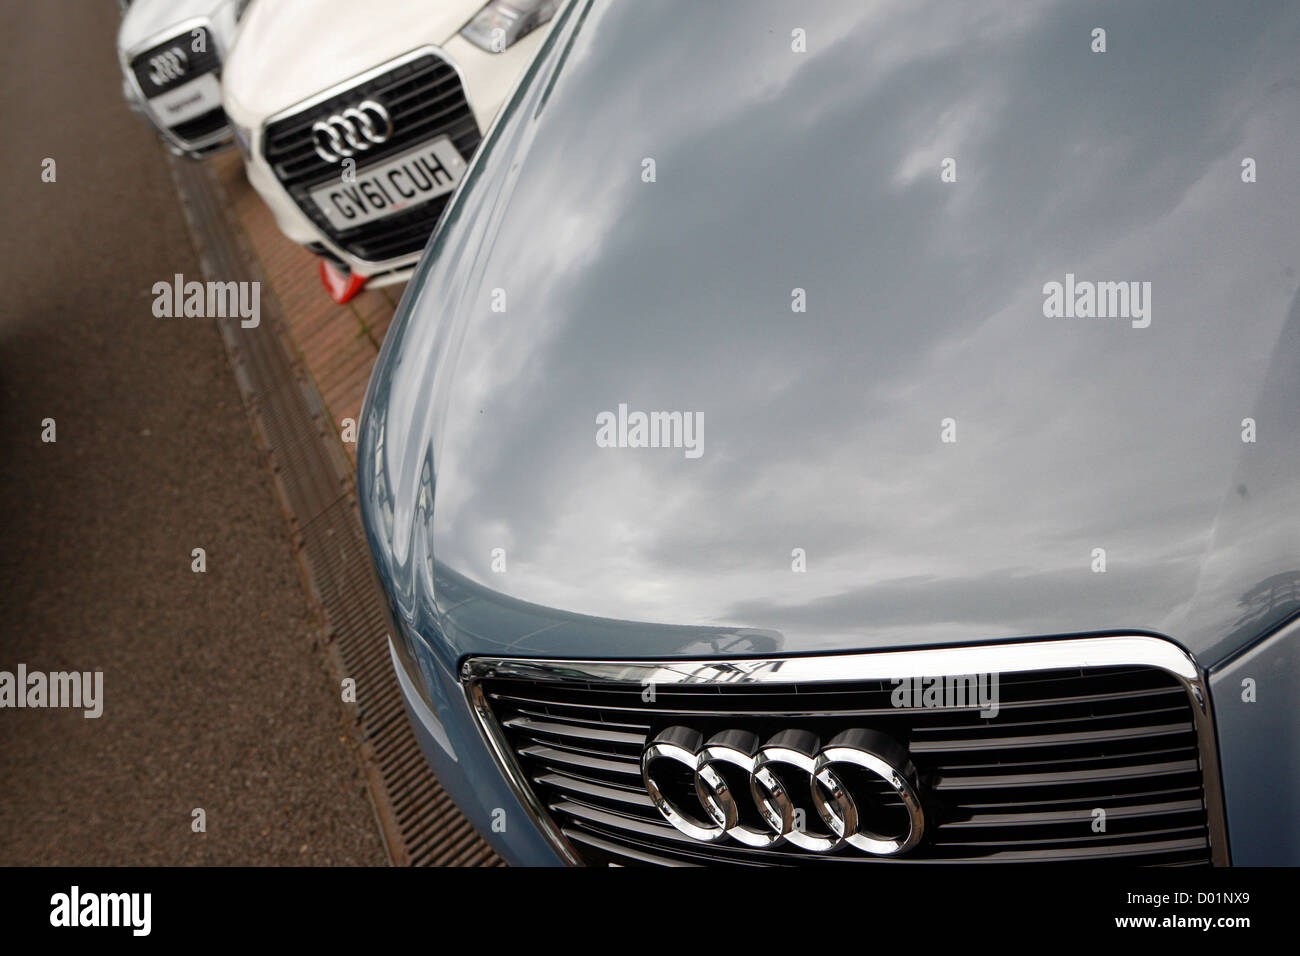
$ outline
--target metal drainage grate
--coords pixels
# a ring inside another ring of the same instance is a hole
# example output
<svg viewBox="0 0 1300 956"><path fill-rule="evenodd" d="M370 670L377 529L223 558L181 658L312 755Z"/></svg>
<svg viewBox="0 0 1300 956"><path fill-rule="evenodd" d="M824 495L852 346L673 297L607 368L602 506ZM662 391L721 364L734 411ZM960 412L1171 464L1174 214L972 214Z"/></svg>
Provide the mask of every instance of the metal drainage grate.
<svg viewBox="0 0 1300 956"><path fill-rule="evenodd" d="M323 618L328 658L336 679L354 678L358 699L352 729L360 751L373 805L392 862L396 865L503 865L449 798L424 761L405 715L387 646L388 616L369 559L357 510L352 467L339 444L316 388L297 358L278 304L249 246L225 206L223 192L206 165L168 159L207 279L226 281L262 281L261 322L256 329L242 329L235 320L218 323L247 408L267 452L280 503L290 526L299 562L314 604Z"/></svg>

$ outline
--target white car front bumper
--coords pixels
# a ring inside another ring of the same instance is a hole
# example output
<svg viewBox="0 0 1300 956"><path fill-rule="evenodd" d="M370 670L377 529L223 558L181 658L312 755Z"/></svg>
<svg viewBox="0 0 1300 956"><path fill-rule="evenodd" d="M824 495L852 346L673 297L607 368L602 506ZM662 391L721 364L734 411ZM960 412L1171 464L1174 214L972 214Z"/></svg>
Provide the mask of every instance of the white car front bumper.
<svg viewBox="0 0 1300 956"><path fill-rule="evenodd" d="M452 66L459 81L465 104L450 131L464 160L468 162L490 123L550 30L548 25L529 34L501 54L487 52L457 35L442 46L426 44L334 84L323 84L319 94L270 115L249 114L227 95L225 106L234 123L250 181L271 210L281 231L332 263L336 280L353 280L353 293L363 283L378 287L408 279L450 195L429 200L422 216L415 207L351 230L336 230L314 206L309 193L336 178L343 182L343 163L329 164L305 147L297 147L303 158L287 163L279 159L277 139L287 126L308 130L310 121L364 101L378 82L413 62L432 56ZM395 115L392 141L381 144L386 148L355 152L354 159L357 174L405 149L447 134L449 126L426 123L414 138L403 136L404 123L415 122Z"/></svg>

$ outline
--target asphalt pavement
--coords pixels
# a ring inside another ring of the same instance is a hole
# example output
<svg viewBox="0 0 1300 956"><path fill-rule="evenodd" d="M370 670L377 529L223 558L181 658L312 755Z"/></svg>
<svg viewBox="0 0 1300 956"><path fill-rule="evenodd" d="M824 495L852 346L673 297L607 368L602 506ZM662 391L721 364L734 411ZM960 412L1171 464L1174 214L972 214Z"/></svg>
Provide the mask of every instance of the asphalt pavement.
<svg viewBox="0 0 1300 956"><path fill-rule="evenodd" d="M7 131L0 158L0 670L103 672L103 715L95 720L71 709L0 709L0 864L380 864L386 861L339 695L328 674L281 512L213 319L154 317L152 286L177 274L203 279L162 150L152 132L125 108L114 52L117 6L109 0L0 0L0 127ZM194 548L206 551L206 572L192 571ZM196 810L203 810L205 832L195 832ZM52 158L56 181L41 179Z"/></svg>

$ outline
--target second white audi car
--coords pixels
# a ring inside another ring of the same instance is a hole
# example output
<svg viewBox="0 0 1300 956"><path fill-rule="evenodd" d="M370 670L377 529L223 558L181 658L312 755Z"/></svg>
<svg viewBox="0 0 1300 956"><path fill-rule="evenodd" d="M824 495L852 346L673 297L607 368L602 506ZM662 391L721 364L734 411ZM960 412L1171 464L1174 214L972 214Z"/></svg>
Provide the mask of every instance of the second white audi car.
<svg viewBox="0 0 1300 956"><path fill-rule="evenodd" d="M117 39L118 59L123 72L123 92L129 106L152 123L170 150L179 155L200 158L231 144L232 134L221 106L220 80L224 55L234 41L237 26L250 0L138 0L125 8Z"/></svg>
<svg viewBox="0 0 1300 956"><path fill-rule="evenodd" d="M373 0L360 6L348 0L280 0L251 7L225 71L223 103L244 156L249 179L270 207L283 233L319 255L321 279L336 301L345 302L367 284L390 284L407 278L489 124L548 31L559 0Z"/></svg>

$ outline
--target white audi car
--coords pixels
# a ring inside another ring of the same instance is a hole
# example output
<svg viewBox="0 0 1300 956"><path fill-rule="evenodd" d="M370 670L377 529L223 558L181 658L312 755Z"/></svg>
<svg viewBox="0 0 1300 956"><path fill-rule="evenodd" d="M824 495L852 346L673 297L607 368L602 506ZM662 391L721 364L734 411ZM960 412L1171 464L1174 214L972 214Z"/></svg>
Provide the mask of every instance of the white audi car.
<svg viewBox="0 0 1300 956"><path fill-rule="evenodd" d="M123 73L123 92L129 106L153 124L171 151L197 159L233 143L233 136L221 104L220 81L224 59L235 38L237 26L250 0L134 0L124 11L117 38L117 54Z"/></svg>
<svg viewBox="0 0 1300 956"><path fill-rule="evenodd" d="M385 0L358 4L348 0L263 0L250 9L224 71L223 102L244 156L249 180L267 202L283 232L320 256L320 278L337 302L345 302L367 284L382 285L406 280L493 117L547 34L560 0Z"/></svg>

